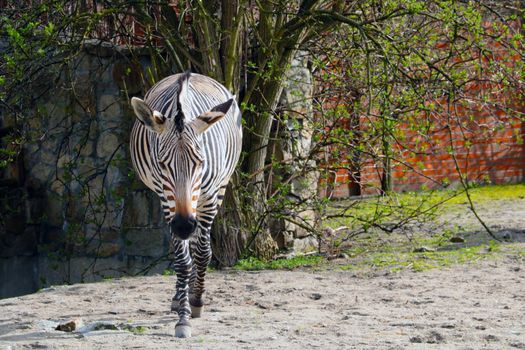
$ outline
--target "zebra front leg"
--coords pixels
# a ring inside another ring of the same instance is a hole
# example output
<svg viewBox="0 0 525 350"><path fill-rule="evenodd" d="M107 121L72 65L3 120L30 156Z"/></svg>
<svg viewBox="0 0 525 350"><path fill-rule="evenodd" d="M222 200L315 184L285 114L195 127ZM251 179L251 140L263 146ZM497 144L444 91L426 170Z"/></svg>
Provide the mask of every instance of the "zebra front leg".
<svg viewBox="0 0 525 350"><path fill-rule="evenodd" d="M175 239L172 241L173 251L174 267L177 276L176 291L173 301L176 305L172 305L172 310L176 308L179 318L175 328L175 336L181 338L191 337L191 327L189 322L190 314L190 308L188 295L190 276L191 278L192 264L192 260L190 254L188 241Z"/></svg>
<svg viewBox="0 0 525 350"><path fill-rule="evenodd" d="M194 263L191 283L190 284L191 287L189 297L189 301L193 318L201 317L202 309L203 305L204 281L207 268L211 260L212 255L210 241L210 231L205 229L200 229L196 242L192 242L192 254Z"/></svg>

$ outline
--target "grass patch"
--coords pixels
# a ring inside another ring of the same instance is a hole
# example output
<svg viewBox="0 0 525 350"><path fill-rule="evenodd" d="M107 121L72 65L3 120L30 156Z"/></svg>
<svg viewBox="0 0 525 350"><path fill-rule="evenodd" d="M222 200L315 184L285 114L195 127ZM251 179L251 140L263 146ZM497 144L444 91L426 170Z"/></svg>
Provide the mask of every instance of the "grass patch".
<svg viewBox="0 0 525 350"><path fill-rule="evenodd" d="M396 222L419 212L425 212L430 217L444 210L450 210L459 205L467 204L468 200L465 193L461 189L457 190L422 191L416 192L392 193L388 196L354 200L333 201L328 204L327 215L343 215L346 217L334 218L325 221L324 225L329 227L336 228L340 226L347 226L353 228L360 226L366 227L370 223ZM525 198L525 184L512 184L508 185L500 185L482 186L469 189L470 196L475 205L497 200L517 200Z"/></svg>
<svg viewBox="0 0 525 350"><path fill-rule="evenodd" d="M447 267L453 265L474 262L491 256L500 251L501 245L491 240L488 244L468 247L459 247L458 249L450 250L415 252L406 251L402 252L385 251L368 252L365 254L354 256L352 263L339 266L343 270L358 270L368 268L376 270L386 270L393 272L409 269L416 272L425 271L431 269Z"/></svg>
<svg viewBox="0 0 525 350"><path fill-rule="evenodd" d="M410 233L410 240L404 235L396 233L386 234L378 230L371 230L340 243L336 241L332 248L336 254L329 251L329 256L339 256L339 253L346 253L349 262L338 266L343 270L380 269L394 272L404 270L422 271L472 262L492 256L501 250L502 246L486 237L477 236L475 240L470 237L462 237L462 228L457 225L453 227L448 226L439 232L425 233ZM325 220L324 225L336 228L342 225L353 228L358 225L365 226L371 222L379 223L396 222L408 216L413 216L415 211L424 211L436 207L429 215L436 214L435 218L444 211L449 211L467 203L466 194L453 190L393 193L389 196L355 200L334 201L329 203L328 214L334 214L344 210L350 217ZM301 267L310 267L324 265L332 266L324 256L310 255L269 261L264 261L251 257L239 260L234 266L234 270L276 270L283 269L290 270ZM482 186L468 190L475 204L500 200L517 200L525 198L525 184ZM165 270L162 275L174 275L173 271ZM525 252L517 252L516 255L523 257ZM459 239L454 242L452 238Z"/></svg>
<svg viewBox="0 0 525 350"><path fill-rule="evenodd" d="M168 269L164 269L166 270L163 270L161 274L164 276L176 276L176 271L174 270Z"/></svg>
<svg viewBox="0 0 525 350"><path fill-rule="evenodd" d="M251 257L244 259L239 260L234 266L234 269L239 270L266 270L293 269L301 267L308 267L317 266L322 264L326 262L326 258L323 257L323 256L312 255L308 256L298 256L288 259L279 259L266 262L260 260L254 257Z"/></svg>
<svg viewBox="0 0 525 350"><path fill-rule="evenodd" d="M147 328L147 327L139 325L140 326L135 326L127 324L126 325L122 325L121 328L135 334L143 334L146 332Z"/></svg>

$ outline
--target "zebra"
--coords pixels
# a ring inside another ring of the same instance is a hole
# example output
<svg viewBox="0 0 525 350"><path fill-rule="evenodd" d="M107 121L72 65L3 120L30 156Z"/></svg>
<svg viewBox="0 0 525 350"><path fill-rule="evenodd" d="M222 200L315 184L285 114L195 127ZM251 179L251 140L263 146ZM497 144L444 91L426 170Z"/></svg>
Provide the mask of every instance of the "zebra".
<svg viewBox="0 0 525 350"><path fill-rule="evenodd" d="M142 182L159 196L165 219L169 225L171 236L170 245L177 279L175 295L172 300L171 311L178 312L179 319L175 327L175 336L182 338L191 337L190 314L193 319L201 316L206 268L211 260L210 228L224 197L226 187L239 159L242 143L241 113L233 95L222 85L210 77L189 72L169 76L157 83L146 94L143 100L134 96L130 101L137 118L131 131L130 146L132 163Z"/></svg>

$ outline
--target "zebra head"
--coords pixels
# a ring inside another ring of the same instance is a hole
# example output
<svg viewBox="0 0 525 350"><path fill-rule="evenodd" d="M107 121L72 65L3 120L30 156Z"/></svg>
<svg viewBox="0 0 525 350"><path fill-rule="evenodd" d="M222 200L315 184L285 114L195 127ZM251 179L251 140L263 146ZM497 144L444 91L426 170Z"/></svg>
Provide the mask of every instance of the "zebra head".
<svg viewBox="0 0 525 350"><path fill-rule="evenodd" d="M197 227L196 211L202 183L203 167L205 161L202 135L215 123L225 116L233 102L232 98L193 118L186 119L184 111L193 110L190 105L183 109L181 102L185 104L191 104L188 94L188 73L181 80L180 92L177 97L176 111L170 111L170 115L175 115L175 118L168 118L158 111L150 108L147 103L136 97L132 98L131 103L136 115L146 128L156 133L156 140L152 154L156 155L156 159L152 159L152 165L155 169L155 173L159 174L163 185L158 191L161 198L166 219L170 226L172 237L179 239L188 239L195 231Z"/></svg>

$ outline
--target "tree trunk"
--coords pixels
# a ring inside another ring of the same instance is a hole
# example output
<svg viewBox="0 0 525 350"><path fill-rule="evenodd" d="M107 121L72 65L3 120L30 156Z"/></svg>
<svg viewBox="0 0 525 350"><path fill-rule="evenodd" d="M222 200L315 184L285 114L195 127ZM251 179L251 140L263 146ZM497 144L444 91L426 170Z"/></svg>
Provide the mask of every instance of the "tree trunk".
<svg viewBox="0 0 525 350"><path fill-rule="evenodd" d="M242 255L248 239L249 234L244 223L245 217L239 192L235 190L238 184L238 174L235 173L226 191L223 203L213 223L211 234L211 242L214 262L217 267L226 267L233 266L239 259Z"/></svg>

